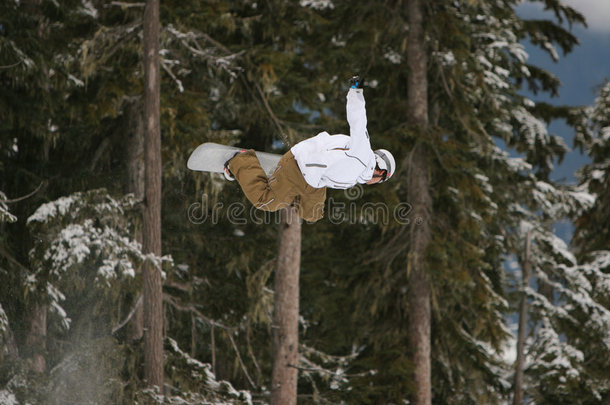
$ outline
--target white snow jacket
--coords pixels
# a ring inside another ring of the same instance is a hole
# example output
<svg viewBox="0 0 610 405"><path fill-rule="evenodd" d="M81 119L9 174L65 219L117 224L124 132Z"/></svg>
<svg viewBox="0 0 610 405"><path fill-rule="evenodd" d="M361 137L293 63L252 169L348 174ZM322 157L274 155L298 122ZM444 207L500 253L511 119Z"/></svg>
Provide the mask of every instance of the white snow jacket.
<svg viewBox="0 0 610 405"><path fill-rule="evenodd" d="M349 89L347 96L347 120L350 127L350 136L341 134L330 135L326 132L322 132L293 146L291 150L307 183L314 188L328 187L338 189L347 189L359 183L364 184L372 178L376 162L371 146L367 129L367 121L364 98L362 89Z"/></svg>

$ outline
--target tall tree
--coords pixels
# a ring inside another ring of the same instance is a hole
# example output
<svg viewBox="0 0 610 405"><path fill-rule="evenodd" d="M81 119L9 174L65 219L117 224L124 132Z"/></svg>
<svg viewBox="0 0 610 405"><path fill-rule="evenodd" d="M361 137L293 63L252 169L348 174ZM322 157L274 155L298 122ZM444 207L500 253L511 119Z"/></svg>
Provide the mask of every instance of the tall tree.
<svg viewBox="0 0 610 405"><path fill-rule="evenodd" d="M66 14L78 14L78 8L72 4L57 10L53 7L43 7L40 1L3 2L0 6L0 85L4 90L0 99L0 180L1 187L12 195L19 195L28 189L28 198L20 198L16 207L18 215L27 218L32 209L31 203L37 200L45 190L46 180L52 159L50 152L53 144L62 136L57 133L57 117L61 116L71 84L61 78L64 71L56 59L70 57L66 47L59 44L69 36L61 22L66 20ZM29 296L25 303L18 300L11 306L28 325L23 353L30 361L31 368L39 373L45 371L47 363L47 314L49 307L41 296ZM0 260L8 260L9 268L17 265L12 281L23 284L27 263L28 237L22 223L18 223L11 232L3 233ZM16 287L3 282L9 290ZM50 28L62 25L58 30Z"/></svg>
<svg viewBox="0 0 610 405"><path fill-rule="evenodd" d="M145 378L150 386L157 386L163 392L163 330L162 289L161 268L158 259L161 255L161 189L162 185L161 160L160 96L159 48L159 0L147 0L144 15L144 69L145 73L144 88L144 113L146 130L145 141L145 208L143 222L143 252L150 255L150 259L145 262L143 273L143 293L145 340L144 364Z"/></svg>
<svg viewBox="0 0 610 405"><path fill-rule="evenodd" d="M275 275L275 288L274 313L272 329L273 337L273 360L271 405L297 405L297 387L299 356L299 341L298 336L299 314L299 279L301 252L301 221L294 207L288 207L281 210L281 216L279 238L279 245Z"/></svg>
<svg viewBox="0 0 610 405"><path fill-rule="evenodd" d="M432 200L429 190L429 174L430 164L425 139L420 139L411 152L408 164L406 181L408 185L407 202L413 206L412 212L416 222L411 225L408 242L407 272L409 276L409 348L413 353L414 375L413 382L416 388L414 399L416 405L431 405L431 322L430 281L426 269L426 250L430 241L430 228L429 223L432 212ZM427 50L424 24L424 5L422 0L408 0L408 17L409 29L407 51L407 114L409 121L421 137L425 137L428 129L428 105Z"/></svg>
<svg viewBox="0 0 610 405"><path fill-rule="evenodd" d="M425 263L432 288L431 309L440 327L432 333L431 357L435 383L433 389L436 400L448 403L461 401L484 402L500 401L509 385L503 376L504 365L498 353L509 332L503 321L503 312L510 308L503 296L503 255L509 248L508 237L514 226L511 211L519 182L526 182L532 170L549 171L548 164L565 149L559 139L548 135L533 103L517 94L522 80L550 91L556 82L547 74L526 64L527 57L518 36L544 31L543 45L551 48L556 41L567 48L574 43L574 38L551 22L528 26L529 31L524 31L510 1L490 2L459 2L429 1L424 9L432 19L426 27L427 74L434 79L427 81L428 129L425 135L406 126L404 121L405 101L404 95L405 67L417 62L401 56L413 42L405 36L410 10L402 1L382 7L361 3L349 5L347 13L340 2L334 2L340 15L334 22L344 29L329 39L339 66L360 63L373 88L368 92L367 107L371 116L371 141L388 145L399 154L405 171L411 170L414 158L427 153L429 189L435 214L430 217L431 236ZM385 354L393 367L385 367L373 380L378 390L398 401L418 388L413 384L399 386L394 382L405 375L413 363L405 361L395 354L406 340L405 331L398 326L404 318L405 298L411 311L411 286L404 292L404 267L386 266L367 276L345 274L354 282L360 298L355 304L362 307L362 324L370 325L369 339L362 339L371 346L363 354L381 359ZM413 230L414 224L408 227L395 227L376 239L384 241L375 246L385 258L403 258L407 233L404 229ZM528 155L531 164L522 159L509 159L507 154L494 144L494 137L501 137ZM401 198L412 204L418 198L410 198L417 181L392 188ZM494 395L481 396L485 386L495 386ZM424 218L412 209L409 216L414 221ZM383 31L370 26L383 21ZM355 24L362 29L353 33ZM566 17L574 16L566 9Z"/></svg>

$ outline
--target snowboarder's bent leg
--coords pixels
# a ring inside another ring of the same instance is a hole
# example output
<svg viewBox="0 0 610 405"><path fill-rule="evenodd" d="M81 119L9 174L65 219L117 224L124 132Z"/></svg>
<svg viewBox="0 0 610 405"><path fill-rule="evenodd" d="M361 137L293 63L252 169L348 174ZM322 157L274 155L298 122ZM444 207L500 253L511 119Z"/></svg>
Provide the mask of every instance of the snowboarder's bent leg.
<svg viewBox="0 0 610 405"><path fill-rule="evenodd" d="M315 222L323 217L326 194L326 188L315 188L307 184L297 163L292 152L288 151L281 159L274 173L269 179L270 187L275 191L278 196L285 196L282 201L290 201L297 207L299 216L309 222Z"/></svg>
<svg viewBox="0 0 610 405"><path fill-rule="evenodd" d="M314 188L306 184L305 191L301 197L298 206L299 214L306 222L315 222L322 218L324 214L324 208L326 197L326 188Z"/></svg>
<svg viewBox="0 0 610 405"><path fill-rule="evenodd" d="M315 188L311 186L306 182L295 158L290 150L283 156L278 165L276 170L269 180L270 187L275 190L278 195L286 195L292 202L297 207L299 216L309 222L315 222L323 217L324 208L324 204L326 196L326 188Z"/></svg>
<svg viewBox="0 0 610 405"><path fill-rule="evenodd" d="M256 208L267 211L276 211L293 204L297 207L300 217L309 222L315 222L323 217L326 188L313 188L307 184L292 153L288 152L281 158L272 176L267 178L254 152L249 151L237 155L229 161L229 168L242 188L247 198Z"/></svg>
<svg viewBox="0 0 610 405"><path fill-rule="evenodd" d="M279 183L286 186L286 181L279 182L276 176L281 169L283 157L278 164L278 168L272 177L268 179L254 151L250 150L239 154L229 161L229 169L240 185L244 193L248 199L256 208L267 211L276 211L284 207L288 206L294 201L295 195L290 192L290 187L282 187Z"/></svg>

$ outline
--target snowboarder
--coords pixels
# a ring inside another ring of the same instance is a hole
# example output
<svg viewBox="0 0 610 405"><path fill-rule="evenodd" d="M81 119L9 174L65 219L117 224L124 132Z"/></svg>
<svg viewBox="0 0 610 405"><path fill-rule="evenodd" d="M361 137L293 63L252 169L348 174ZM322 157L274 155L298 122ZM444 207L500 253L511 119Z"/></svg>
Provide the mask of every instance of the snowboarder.
<svg viewBox="0 0 610 405"><path fill-rule="evenodd" d="M268 179L253 150L241 150L225 163L225 177L229 180L237 180L246 196L256 208L267 211L275 211L291 205L296 205L300 217L309 222L315 222L323 217L327 187L338 189L346 189L358 184L374 184L386 181L394 174L396 165L392 154L384 149L372 150L367 129L367 121L363 91L363 81L357 75L349 80L350 87L347 94L347 120L350 127L350 135L329 135L326 131L300 142L283 155L272 175Z"/></svg>

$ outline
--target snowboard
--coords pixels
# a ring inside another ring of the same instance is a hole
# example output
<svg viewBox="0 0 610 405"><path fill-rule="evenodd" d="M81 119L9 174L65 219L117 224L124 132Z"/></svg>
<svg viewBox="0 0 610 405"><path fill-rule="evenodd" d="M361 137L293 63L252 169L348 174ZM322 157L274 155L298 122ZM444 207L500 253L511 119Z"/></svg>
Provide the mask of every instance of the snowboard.
<svg viewBox="0 0 610 405"><path fill-rule="evenodd" d="M192 170L207 172L223 173L225 162L234 156L236 152L244 149L242 148L208 142L200 145L193 151L187 162L187 167ZM256 151L256 154L263 169L268 177L272 175L282 155Z"/></svg>

